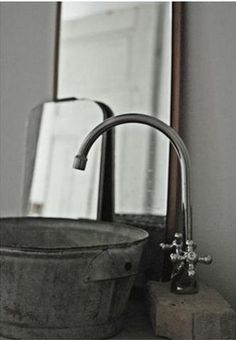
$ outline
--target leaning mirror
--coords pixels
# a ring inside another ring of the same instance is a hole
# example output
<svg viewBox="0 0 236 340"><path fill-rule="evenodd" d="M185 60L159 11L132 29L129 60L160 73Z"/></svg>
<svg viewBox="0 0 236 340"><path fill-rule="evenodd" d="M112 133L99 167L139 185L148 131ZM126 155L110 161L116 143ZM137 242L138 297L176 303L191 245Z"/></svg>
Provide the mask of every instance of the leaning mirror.
<svg viewBox="0 0 236 340"><path fill-rule="evenodd" d="M84 174L72 169L72 162L81 141L92 128L104 119L99 108L90 100L81 100L86 98L105 103L112 109L114 115L131 112L154 115L168 124L172 122L173 104L173 4L166 2L159 3L131 2L122 3L118 2L96 2L65 2L60 5L60 16L56 95L56 101L41 106L40 125L34 158L34 165L28 186L28 214L33 215L79 218L96 218L99 193L99 182L101 167L101 144L94 145L89 168ZM118 220L124 216L150 220L156 217L166 220L168 198L170 194L169 175L169 143L162 135L145 126L131 124L115 128L115 145L114 150L115 166L114 213Z"/></svg>

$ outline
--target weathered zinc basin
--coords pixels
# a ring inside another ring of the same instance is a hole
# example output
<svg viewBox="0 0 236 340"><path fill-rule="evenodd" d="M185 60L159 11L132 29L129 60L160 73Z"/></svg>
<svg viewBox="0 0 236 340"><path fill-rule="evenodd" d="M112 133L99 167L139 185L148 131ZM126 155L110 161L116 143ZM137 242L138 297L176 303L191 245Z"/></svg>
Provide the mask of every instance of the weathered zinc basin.
<svg viewBox="0 0 236 340"><path fill-rule="evenodd" d="M145 242L148 236L146 232L140 229L120 224L106 223L87 220L80 220L41 218L29 218L0 218L0 334L3 338L18 339L54 339L105 338L116 334L121 328L127 302L138 268L139 262Z"/></svg>

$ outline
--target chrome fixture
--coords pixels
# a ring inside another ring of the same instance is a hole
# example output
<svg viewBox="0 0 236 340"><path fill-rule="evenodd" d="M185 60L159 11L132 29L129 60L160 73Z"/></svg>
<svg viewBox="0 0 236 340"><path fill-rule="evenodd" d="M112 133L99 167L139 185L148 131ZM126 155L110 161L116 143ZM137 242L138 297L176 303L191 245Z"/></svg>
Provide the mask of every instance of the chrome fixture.
<svg viewBox="0 0 236 340"><path fill-rule="evenodd" d="M169 139L177 154L180 162L181 178L181 194L183 214L183 235L179 233L175 234L175 238L172 244L161 244L162 249L171 251L170 258L174 266L171 278L171 290L176 293L192 294L198 292L196 277L196 264L199 262L207 264L212 262L211 256L204 257L200 257L195 251L196 246L192 239L192 223L191 210L190 187L190 179L191 175L190 162L188 151L183 141L175 130L160 120L152 116L143 114L128 113L109 118L104 121L93 129L85 138L74 161L73 167L77 169L84 170L86 166L88 152L97 138L115 126L128 123L138 123L150 126L162 132Z"/></svg>

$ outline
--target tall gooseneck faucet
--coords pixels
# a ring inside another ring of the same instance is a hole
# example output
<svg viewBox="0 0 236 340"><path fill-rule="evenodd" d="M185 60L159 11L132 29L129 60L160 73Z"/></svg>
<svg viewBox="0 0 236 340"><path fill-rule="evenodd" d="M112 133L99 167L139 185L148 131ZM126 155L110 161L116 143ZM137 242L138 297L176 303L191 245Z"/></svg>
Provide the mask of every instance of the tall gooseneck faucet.
<svg viewBox="0 0 236 340"><path fill-rule="evenodd" d="M191 208L190 185L191 170L188 151L183 141L175 130L160 120L152 116L143 114L128 113L109 118L98 125L88 134L81 145L78 153L75 158L73 166L77 169L84 170L86 166L88 152L98 137L115 126L128 123L138 123L150 126L162 132L169 139L177 154L180 162L181 178L181 191L183 215L183 227L184 237L179 233L175 235L175 239L171 245L161 244L162 249L171 249L176 252L170 255L172 262L176 264L175 268L172 274L172 291L179 293L194 293L197 291L197 287L195 275L195 266L197 262L210 263L212 258L210 256L202 258L193 250L196 248L192 240L192 223Z"/></svg>

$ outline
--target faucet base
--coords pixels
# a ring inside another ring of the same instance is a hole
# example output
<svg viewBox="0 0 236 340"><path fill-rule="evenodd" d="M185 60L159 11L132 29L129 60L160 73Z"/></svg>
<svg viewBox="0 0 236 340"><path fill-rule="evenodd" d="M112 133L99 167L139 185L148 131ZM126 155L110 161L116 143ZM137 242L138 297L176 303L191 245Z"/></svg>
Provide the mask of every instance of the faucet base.
<svg viewBox="0 0 236 340"><path fill-rule="evenodd" d="M192 276L189 276L188 272L185 266L182 267L174 272L173 273L171 279L171 292L177 294L193 294L198 293L198 284L196 279L196 275Z"/></svg>

